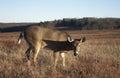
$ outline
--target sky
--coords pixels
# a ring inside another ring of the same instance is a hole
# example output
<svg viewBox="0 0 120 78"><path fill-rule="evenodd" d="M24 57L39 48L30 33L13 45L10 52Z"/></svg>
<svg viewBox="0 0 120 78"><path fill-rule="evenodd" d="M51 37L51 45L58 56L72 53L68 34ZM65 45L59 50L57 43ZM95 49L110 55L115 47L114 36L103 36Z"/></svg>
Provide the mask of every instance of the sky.
<svg viewBox="0 0 120 78"><path fill-rule="evenodd" d="M0 0L0 22L3 22L7 23L12 22L35 22L48 21L57 20L65 18L81 18L88 17L105 18L120 18L120 0Z"/></svg>

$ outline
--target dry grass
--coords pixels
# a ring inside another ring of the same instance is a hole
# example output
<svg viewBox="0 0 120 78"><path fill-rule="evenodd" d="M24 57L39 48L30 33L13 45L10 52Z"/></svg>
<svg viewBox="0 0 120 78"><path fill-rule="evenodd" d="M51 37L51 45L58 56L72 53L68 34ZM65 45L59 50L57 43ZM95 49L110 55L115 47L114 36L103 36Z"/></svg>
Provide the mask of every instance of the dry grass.
<svg viewBox="0 0 120 78"><path fill-rule="evenodd" d="M24 42L20 45L18 45L16 44L18 33L3 33L5 34L0 33L0 78L119 78L120 76L120 34L120 30L115 30L113 31L70 31L71 32L67 31L74 37L77 38L83 36L87 37L87 38L86 42L81 45L81 51L77 57L73 56L73 53L71 52L67 53L66 58L66 63L67 67L63 68L61 64L61 57L60 60L58 62L57 69L55 70L53 70L53 61L52 52L47 51L45 50L41 50L40 54L39 52L38 63L36 67L27 65L24 53L27 48L27 46L25 42Z"/></svg>

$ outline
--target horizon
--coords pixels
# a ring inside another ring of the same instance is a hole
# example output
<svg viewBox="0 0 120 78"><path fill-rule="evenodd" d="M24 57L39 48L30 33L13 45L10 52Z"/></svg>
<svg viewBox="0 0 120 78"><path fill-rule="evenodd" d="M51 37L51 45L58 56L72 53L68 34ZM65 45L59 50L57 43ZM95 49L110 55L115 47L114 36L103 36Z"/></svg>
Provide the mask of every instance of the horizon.
<svg viewBox="0 0 120 78"><path fill-rule="evenodd" d="M31 0L27 1L23 0L18 1L14 0L3 0L1 1L0 2L0 7L1 11L0 16L0 23L14 23L31 22L42 22L47 21L62 20L64 18L83 18L87 17L100 18L120 18L120 1L116 0L109 0L109 2L104 0L98 1L100 0L91 0L93 1L85 0L73 0L75 1L69 0L63 0L59 1L51 0L52 1L46 0Z"/></svg>
<svg viewBox="0 0 120 78"><path fill-rule="evenodd" d="M65 19L77 19L75 20L87 18L100 19L120 19L120 18L114 17L99 17L101 18L93 17L84 17L82 18L65 18L59 19L49 20L34 22L36 21L32 21L28 22L30 21L24 22L25 21L21 22L0 22L0 23L4 23L2 24L7 23L37 23L44 22L42 23L47 22L57 21Z"/></svg>

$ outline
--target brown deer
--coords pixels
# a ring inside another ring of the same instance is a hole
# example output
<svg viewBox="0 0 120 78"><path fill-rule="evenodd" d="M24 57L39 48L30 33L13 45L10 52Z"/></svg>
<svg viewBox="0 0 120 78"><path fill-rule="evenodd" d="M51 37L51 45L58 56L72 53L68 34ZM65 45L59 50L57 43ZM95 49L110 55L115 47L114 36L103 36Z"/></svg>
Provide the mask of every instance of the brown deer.
<svg viewBox="0 0 120 78"><path fill-rule="evenodd" d="M54 66L56 67L58 59L58 55L60 52L63 61L62 62L63 66L65 66L65 52L67 52L71 50L73 50L73 52L75 56L78 55L79 50L80 52L80 47L81 43L85 41L85 38L76 39L72 39L70 35L65 32L62 32L58 30L45 27L36 26L33 26L29 27L22 32L21 33L18 40L18 44L20 44L23 37L24 37L29 46L29 47L25 53L29 62L30 62L30 53L32 50L33 54L33 60L34 64L36 63L36 59L41 48L47 48L52 50L53 51L54 61Z"/></svg>

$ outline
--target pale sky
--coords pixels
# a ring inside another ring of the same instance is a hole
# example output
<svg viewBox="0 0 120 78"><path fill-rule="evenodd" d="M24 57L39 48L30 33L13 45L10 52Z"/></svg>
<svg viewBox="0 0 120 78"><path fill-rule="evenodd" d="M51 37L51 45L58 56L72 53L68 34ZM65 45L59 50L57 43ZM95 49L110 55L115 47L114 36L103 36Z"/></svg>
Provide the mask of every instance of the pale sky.
<svg viewBox="0 0 120 78"><path fill-rule="evenodd" d="M116 18L120 18L120 0L0 0L0 22L6 22L4 23L13 22L33 22L48 21L66 18L76 18L91 17L104 18L109 17Z"/></svg>

